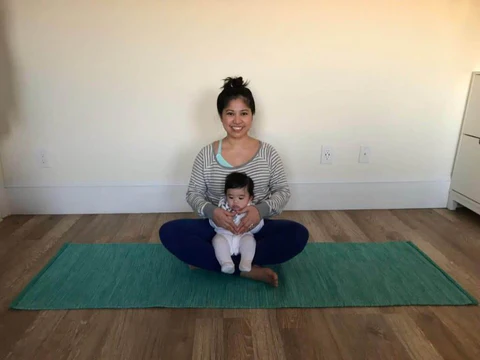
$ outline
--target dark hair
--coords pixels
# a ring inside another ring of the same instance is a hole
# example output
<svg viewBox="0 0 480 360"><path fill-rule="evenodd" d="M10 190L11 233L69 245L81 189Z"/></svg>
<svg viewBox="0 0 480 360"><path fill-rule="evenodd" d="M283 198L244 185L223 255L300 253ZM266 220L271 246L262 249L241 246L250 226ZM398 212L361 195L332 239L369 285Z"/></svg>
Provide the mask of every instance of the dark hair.
<svg viewBox="0 0 480 360"><path fill-rule="evenodd" d="M236 172L232 172L226 177L225 186L224 190L226 195L228 189L236 189L247 188L249 195L253 197L254 193L254 184L252 179L244 173Z"/></svg>
<svg viewBox="0 0 480 360"><path fill-rule="evenodd" d="M251 110L253 115L255 112L255 103L252 92L247 88L248 82L244 82L242 77L229 77L224 80L224 84L222 88L223 89L217 98L217 109L220 116L231 100L241 98Z"/></svg>

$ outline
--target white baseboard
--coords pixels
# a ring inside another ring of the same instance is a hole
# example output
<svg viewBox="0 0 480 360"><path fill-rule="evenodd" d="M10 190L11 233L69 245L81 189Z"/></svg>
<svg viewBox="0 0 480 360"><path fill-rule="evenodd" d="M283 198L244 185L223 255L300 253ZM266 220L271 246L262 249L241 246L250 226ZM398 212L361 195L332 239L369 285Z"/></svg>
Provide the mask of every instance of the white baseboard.
<svg viewBox="0 0 480 360"><path fill-rule="evenodd" d="M157 186L107 186L63 187L7 187L6 191L11 214L78 214L186 212L192 211L185 201L186 185L159 185ZM389 209L412 208L444 208L447 204L450 181L427 181L425 182L380 182L358 183L297 183L291 184L292 196L286 210L331 210L354 209Z"/></svg>
<svg viewBox="0 0 480 360"><path fill-rule="evenodd" d="M445 208L448 200L450 181L426 181L424 182L391 182L337 183L295 184L291 185L292 196L289 205L289 209L296 210L323 210L388 209L423 208Z"/></svg>
<svg viewBox="0 0 480 360"><path fill-rule="evenodd" d="M0 221L5 217L9 215L11 212L9 208L8 197L6 191L6 189L2 186L0 186Z"/></svg>

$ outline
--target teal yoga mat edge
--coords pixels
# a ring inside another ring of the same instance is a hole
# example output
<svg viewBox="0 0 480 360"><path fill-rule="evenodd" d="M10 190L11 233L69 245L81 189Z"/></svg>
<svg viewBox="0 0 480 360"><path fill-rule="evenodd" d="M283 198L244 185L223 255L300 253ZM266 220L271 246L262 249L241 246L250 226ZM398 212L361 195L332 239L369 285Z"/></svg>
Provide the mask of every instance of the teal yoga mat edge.
<svg viewBox="0 0 480 360"><path fill-rule="evenodd" d="M405 242L409 245L428 261L454 285L468 298L470 299L471 303L471 305L477 305L479 304L477 299L467 291L453 278L443 269L435 262L424 252L412 242L411 241L407 241Z"/></svg>
<svg viewBox="0 0 480 360"><path fill-rule="evenodd" d="M160 308L200 308L196 306L181 306L171 305L167 306L157 305L138 305L140 306L131 305L127 307L121 306L106 306L84 307L85 306L73 307L69 306L63 307L59 306L55 308L45 307L34 307L18 306L24 296L35 284L49 268L62 254L69 246L74 245L135 245L142 244L147 245L144 243L102 243L98 244L72 243L65 243L50 260L40 271L37 275L33 277L25 287L10 304L9 308L14 310L39 311L45 310L49 311L53 310L108 309L137 309ZM456 304L418 304L392 303L383 305L379 304L374 305L336 306L321 305L308 307L309 306L267 306L261 308L263 309L298 308L298 309L305 308L361 308L372 307L381 308L405 306L429 306L433 307L444 306L473 306L478 305L478 300L469 293L454 279L450 276L425 253L410 241L400 241L412 247L419 255L425 259L440 272L443 276L463 293L470 301L460 302ZM217 309L253 309L250 307L227 307L229 306L221 307L216 306ZM307 245L320 246L324 243L310 243ZM159 244L149 244L155 246L162 246L160 242Z"/></svg>
<svg viewBox="0 0 480 360"><path fill-rule="evenodd" d="M470 306L477 306L469 301L464 303L450 304L449 303L441 304L419 304L415 303L411 304L400 303L396 304L395 303L383 305L378 304L374 305L355 305L353 306L337 305L327 306L329 305L306 306L285 306L281 305L273 306L251 307L247 306L236 306L232 307L224 306L204 307L185 305L180 306L174 305L165 306L159 305L146 305L136 306L132 305L128 306L98 306L92 307L84 306L80 307L66 306L64 307L58 306L54 308L50 307L14 307L10 310L21 311L50 311L73 310L125 310L130 309L134 310L143 309L205 309L228 310L234 310L238 309L242 310L283 309L336 309L343 308L347 309L364 308L389 308L413 306L418 307L426 307L435 308L449 306L447 307Z"/></svg>
<svg viewBox="0 0 480 360"><path fill-rule="evenodd" d="M67 248L71 244L67 242L67 243L63 244L61 248L57 252L38 273L37 275L33 277L27 285L17 296L12 302L9 308L13 309L17 309L18 305L24 296L35 284L42 276L48 269L61 255Z"/></svg>

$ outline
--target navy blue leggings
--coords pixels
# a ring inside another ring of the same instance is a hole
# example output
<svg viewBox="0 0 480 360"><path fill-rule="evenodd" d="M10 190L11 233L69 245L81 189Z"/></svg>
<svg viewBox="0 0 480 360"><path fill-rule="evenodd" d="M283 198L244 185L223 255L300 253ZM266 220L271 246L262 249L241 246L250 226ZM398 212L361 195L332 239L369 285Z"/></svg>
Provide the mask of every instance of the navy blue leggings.
<svg viewBox="0 0 480 360"><path fill-rule="evenodd" d="M221 268L216 258L212 242L215 232L209 223L208 219L180 219L165 223L159 230L160 239L165 248L182 261L188 264L202 269L219 272ZM255 256L253 260L253 264L261 266L283 263L294 257L304 249L309 237L308 230L302 225L296 222L288 220L277 220L265 219L263 228L254 235L257 243ZM239 256L232 256L233 261L236 265L236 275L238 272Z"/></svg>

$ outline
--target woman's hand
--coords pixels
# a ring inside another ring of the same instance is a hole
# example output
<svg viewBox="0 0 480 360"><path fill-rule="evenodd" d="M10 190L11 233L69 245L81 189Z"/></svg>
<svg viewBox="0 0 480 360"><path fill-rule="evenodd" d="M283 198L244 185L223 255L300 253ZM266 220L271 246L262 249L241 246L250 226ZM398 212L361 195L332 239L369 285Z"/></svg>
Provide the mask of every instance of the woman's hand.
<svg viewBox="0 0 480 360"><path fill-rule="evenodd" d="M233 218L235 214L223 209L219 207L214 210L213 217L213 222L219 227L221 227L228 230L234 234L237 233L237 229L233 220Z"/></svg>
<svg viewBox="0 0 480 360"><path fill-rule="evenodd" d="M238 213L241 214L245 213L246 214L242 219L240 223L237 231L236 234L242 234L253 229L260 221L260 215L258 209L254 206L248 206L242 211Z"/></svg>

